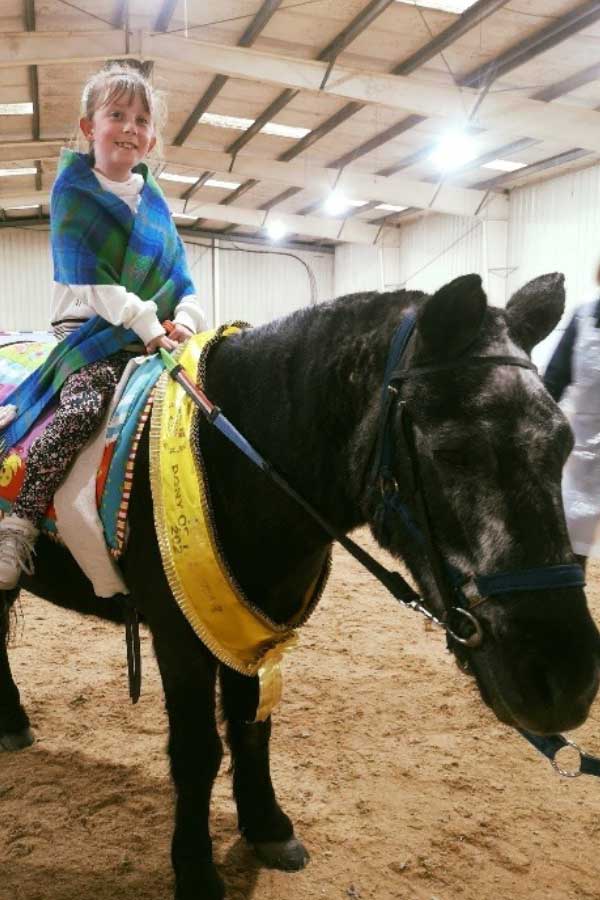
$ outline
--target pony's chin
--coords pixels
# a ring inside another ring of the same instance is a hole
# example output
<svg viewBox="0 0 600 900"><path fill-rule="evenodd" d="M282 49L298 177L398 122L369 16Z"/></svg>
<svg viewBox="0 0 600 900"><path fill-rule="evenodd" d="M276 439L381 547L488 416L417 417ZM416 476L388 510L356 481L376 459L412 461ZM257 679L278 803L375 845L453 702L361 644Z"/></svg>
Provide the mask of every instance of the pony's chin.
<svg viewBox="0 0 600 900"><path fill-rule="evenodd" d="M555 705L540 703L538 698L529 698L517 690L499 689L497 685L490 685L475 674L478 688L482 699L499 721L511 727L531 732L538 735L547 735L578 728L587 720L595 694L595 690L587 697L576 699L571 698L570 702ZM474 674L471 670L468 674Z"/></svg>

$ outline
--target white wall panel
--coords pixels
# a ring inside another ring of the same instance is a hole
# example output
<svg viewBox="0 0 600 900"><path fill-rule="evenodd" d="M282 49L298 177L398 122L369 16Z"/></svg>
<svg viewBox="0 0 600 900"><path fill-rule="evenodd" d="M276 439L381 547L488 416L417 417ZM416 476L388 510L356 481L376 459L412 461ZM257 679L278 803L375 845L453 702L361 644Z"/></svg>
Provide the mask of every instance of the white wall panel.
<svg viewBox="0 0 600 900"><path fill-rule="evenodd" d="M183 236L189 268L209 327L214 327L213 312L213 281L212 248L210 242L196 243Z"/></svg>
<svg viewBox="0 0 600 900"><path fill-rule="evenodd" d="M421 290L431 293L457 276L474 272L481 274L490 302L504 306L505 300L507 227L505 222L475 220L471 218L442 215L430 215L402 227L400 231L400 246L379 248L351 245L342 245L336 249L335 274L335 294L349 293L360 290L391 290L404 287L410 290Z"/></svg>
<svg viewBox="0 0 600 900"><path fill-rule="evenodd" d="M271 253L258 246L220 242L214 262L212 241L183 237L191 271L209 326L239 317L258 325L304 306L333 297L334 254L273 248ZM52 284L52 268L48 232L23 229L0 229L0 330L45 330L49 327Z"/></svg>
<svg viewBox="0 0 600 900"><path fill-rule="evenodd" d="M475 272L482 276L484 286L492 302L503 302L504 292L504 280L488 272L488 240L496 236L496 232L488 231L488 223L470 218L444 215L428 215L401 229L400 259L399 266L400 284L408 289L419 290L431 293L458 276Z"/></svg>
<svg viewBox="0 0 600 900"><path fill-rule="evenodd" d="M384 290L382 262L382 250L377 247L353 244L342 244L335 248L335 267L334 294L338 296L363 291ZM392 249L397 251L397 247Z"/></svg>
<svg viewBox="0 0 600 900"><path fill-rule="evenodd" d="M52 266L49 242L49 233L46 229L38 231L28 228L7 228L0 230L0 330L45 330L49 327L52 277Z"/></svg>
<svg viewBox="0 0 600 900"><path fill-rule="evenodd" d="M568 173L561 177L512 191L510 202L509 253L510 276L509 285L511 292L531 278L546 272L561 271L566 275L566 313L558 329L534 351L534 361L544 366L575 306L592 299L598 295L595 275L600 258L600 164L581 171Z"/></svg>
<svg viewBox="0 0 600 900"><path fill-rule="evenodd" d="M297 309L333 297L334 255L283 249L267 252L259 246L238 244L234 246L244 248L242 252L237 251L231 243L221 242L218 254L215 319L218 323L234 319L243 319L257 325L282 316Z"/></svg>

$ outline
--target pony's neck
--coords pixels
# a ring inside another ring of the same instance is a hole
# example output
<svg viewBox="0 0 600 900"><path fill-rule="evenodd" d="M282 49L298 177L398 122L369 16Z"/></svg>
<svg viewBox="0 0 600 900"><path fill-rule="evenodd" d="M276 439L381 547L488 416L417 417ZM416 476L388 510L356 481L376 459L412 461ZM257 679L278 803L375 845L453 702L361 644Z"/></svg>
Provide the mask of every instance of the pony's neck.
<svg viewBox="0 0 600 900"><path fill-rule="evenodd" d="M366 520L363 496L370 455L375 439L385 361L391 336L410 298L402 295L357 295L300 312L284 320L223 340L209 361L206 392L245 436L310 504L339 531L345 533ZM318 524L246 459L206 427L203 452L209 476L218 532L234 572L248 595L271 616L286 621L303 593L321 570L331 539Z"/></svg>
<svg viewBox="0 0 600 900"><path fill-rule="evenodd" d="M340 530L348 531L365 521L359 505L374 440L382 380L390 339L409 298L404 292L388 295L356 295L303 311L223 343L210 367L208 387L231 420L307 500Z"/></svg>

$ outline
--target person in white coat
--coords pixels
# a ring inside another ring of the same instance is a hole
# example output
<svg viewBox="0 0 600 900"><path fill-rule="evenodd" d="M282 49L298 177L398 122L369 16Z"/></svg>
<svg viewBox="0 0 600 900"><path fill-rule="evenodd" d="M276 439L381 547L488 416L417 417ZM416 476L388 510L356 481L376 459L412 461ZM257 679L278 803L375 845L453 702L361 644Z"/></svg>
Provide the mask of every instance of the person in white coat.
<svg viewBox="0 0 600 900"><path fill-rule="evenodd" d="M573 549L581 565L585 568L588 557L600 557L600 297L577 308L548 364L544 377L545 386L567 415L575 437L575 444L563 471L562 491L568 529ZM600 285L600 266L597 273L597 280Z"/></svg>

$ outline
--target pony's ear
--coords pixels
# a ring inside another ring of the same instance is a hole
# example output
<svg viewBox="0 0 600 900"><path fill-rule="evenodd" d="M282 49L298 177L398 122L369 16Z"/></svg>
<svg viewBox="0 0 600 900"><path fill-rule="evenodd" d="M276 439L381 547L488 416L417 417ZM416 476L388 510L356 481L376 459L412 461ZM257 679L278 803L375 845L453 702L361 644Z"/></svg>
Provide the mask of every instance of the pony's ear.
<svg viewBox="0 0 600 900"><path fill-rule="evenodd" d="M564 274L559 273L550 273L536 278L528 282L511 297L506 308L506 317L510 336L528 353L556 327L563 313L565 301Z"/></svg>
<svg viewBox="0 0 600 900"><path fill-rule="evenodd" d="M474 341L480 330L487 306L487 300L479 275L472 274L459 277L443 287L425 301L420 309L417 322L418 332L426 352L449 357L457 356Z"/></svg>

